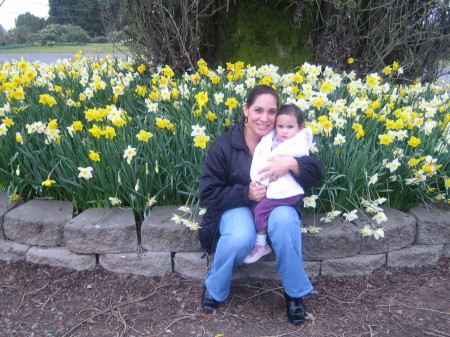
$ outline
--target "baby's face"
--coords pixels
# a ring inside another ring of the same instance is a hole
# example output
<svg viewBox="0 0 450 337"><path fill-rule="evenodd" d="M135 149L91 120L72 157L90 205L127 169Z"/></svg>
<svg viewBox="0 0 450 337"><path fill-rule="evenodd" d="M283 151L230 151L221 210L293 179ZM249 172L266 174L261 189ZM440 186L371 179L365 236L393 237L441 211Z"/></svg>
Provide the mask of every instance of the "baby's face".
<svg viewBox="0 0 450 337"><path fill-rule="evenodd" d="M279 139L283 141L284 141L293 137L304 127L300 125L299 125L297 120L295 116L283 114L277 116L276 123L276 133Z"/></svg>

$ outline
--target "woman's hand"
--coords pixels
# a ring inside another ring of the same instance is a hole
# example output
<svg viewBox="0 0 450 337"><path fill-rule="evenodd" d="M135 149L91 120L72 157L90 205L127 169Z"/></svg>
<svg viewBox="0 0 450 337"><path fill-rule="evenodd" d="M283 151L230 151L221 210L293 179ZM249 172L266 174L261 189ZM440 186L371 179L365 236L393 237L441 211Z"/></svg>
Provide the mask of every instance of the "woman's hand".
<svg viewBox="0 0 450 337"><path fill-rule="evenodd" d="M260 179L263 180L268 178L271 181L275 181L280 177L291 171L296 174L300 174L300 169L298 163L296 159L292 157L280 156L274 156L268 158L270 163L258 172L260 175Z"/></svg>
<svg viewBox="0 0 450 337"><path fill-rule="evenodd" d="M248 199L251 200L259 202L260 201L266 196L266 186L255 181L252 181L249 186Z"/></svg>

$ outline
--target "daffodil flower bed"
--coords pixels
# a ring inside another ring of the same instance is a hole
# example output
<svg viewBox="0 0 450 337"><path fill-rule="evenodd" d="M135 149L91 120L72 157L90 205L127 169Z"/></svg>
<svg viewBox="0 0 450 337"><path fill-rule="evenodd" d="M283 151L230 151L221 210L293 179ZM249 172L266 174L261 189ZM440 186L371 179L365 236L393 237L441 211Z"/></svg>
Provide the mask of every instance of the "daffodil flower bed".
<svg viewBox="0 0 450 337"><path fill-rule="evenodd" d="M73 57L48 64L15 60L0 65L0 187L6 190L11 198L21 196L25 199L36 197L72 201L76 212L92 207L131 207L140 218L146 217L153 205L186 205L182 210L196 213L184 224L194 229L199 227L195 219L199 206L197 190L199 177L208 146L241 118L244 100L249 89L260 83L274 86L278 91L283 103L296 103L308 116L308 125L314 130L315 142L310 150L324 162L324 179L304 199L306 210L326 214L321 220L327 222L340 215L350 222L363 214L368 225L361 230L362 235L383 236L383 224L386 220L382 206L403 210L423 202L439 201L450 203L450 155L448 149L450 141L449 88L433 83L394 84L389 78L402 70L396 62L381 71L359 79L354 73L336 73L331 68L305 63L290 73L283 73L274 64L257 67L238 62L212 69L202 60L198 62L198 68L177 76L168 65L151 70L133 61L108 57L101 59L87 58L80 52ZM319 228L310 228L310 232L317 232ZM173 221L182 222L176 215Z"/></svg>

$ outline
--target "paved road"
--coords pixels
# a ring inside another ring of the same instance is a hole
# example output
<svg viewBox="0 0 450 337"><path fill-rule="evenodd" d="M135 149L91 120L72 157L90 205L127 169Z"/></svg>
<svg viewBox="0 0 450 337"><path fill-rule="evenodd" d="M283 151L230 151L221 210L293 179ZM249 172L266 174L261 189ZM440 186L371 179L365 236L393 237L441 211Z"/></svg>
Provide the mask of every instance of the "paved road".
<svg viewBox="0 0 450 337"><path fill-rule="evenodd" d="M27 62L40 61L46 63L53 63L59 59L73 58L74 53L57 54L32 54L22 53L6 54L0 53L0 64L6 61L10 61L14 59L19 60L23 57ZM122 53L116 53L112 54L104 53L96 53L98 54L90 53L82 54L89 57L92 56L96 58L103 58L107 56L107 55L111 55L117 58L127 58L127 55Z"/></svg>

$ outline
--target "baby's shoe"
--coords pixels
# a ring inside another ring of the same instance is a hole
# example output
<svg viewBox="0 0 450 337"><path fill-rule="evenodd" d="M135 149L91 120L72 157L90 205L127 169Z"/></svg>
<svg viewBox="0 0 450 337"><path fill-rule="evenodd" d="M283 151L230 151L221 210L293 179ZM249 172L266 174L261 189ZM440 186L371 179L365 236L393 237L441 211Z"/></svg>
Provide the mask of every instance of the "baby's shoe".
<svg viewBox="0 0 450 337"><path fill-rule="evenodd" d="M260 245L256 244L249 254L243 261L244 263L248 264L253 263L260 259L262 257L271 253L272 250L268 244Z"/></svg>

